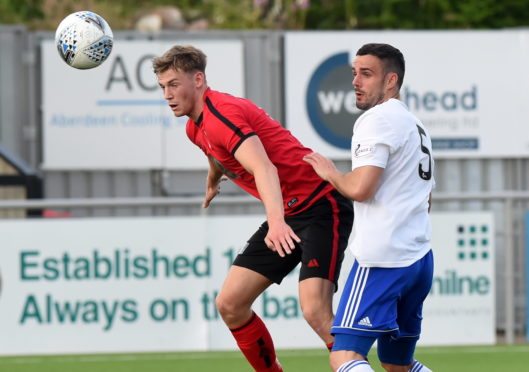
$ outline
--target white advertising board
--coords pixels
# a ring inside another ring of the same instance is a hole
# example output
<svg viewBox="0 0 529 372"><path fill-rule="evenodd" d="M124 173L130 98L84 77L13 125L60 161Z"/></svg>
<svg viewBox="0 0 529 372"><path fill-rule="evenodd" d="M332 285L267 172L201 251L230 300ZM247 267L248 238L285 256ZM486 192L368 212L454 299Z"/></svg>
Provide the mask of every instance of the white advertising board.
<svg viewBox="0 0 529 372"><path fill-rule="evenodd" d="M214 299L221 286L233 257L263 220L258 216L191 217L36 220L0 220L1 246L0 253L0 355L203 350L236 349L236 344L215 310ZM431 296L426 303L422 345L494 343L494 293L492 219L488 214L461 214L433 215L435 236L433 241L436 258L436 272ZM277 348L321 348L322 344L303 319L297 296L297 268L280 286L274 285L257 300L254 309L267 322ZM352 262L348 254L340 280L341 289Z"/></svg>
<svg viewBox="0 0 529 372"><path fill-rule="evenodd" d="M244 96L244 74L242 42L238 40L217 40L133 41L116 39L110 58L100 66L90 70L77 70L64 63L58 54L54 43L48 39L41 42L42 74L43 167L47 169L158 169L162 168L177 169L207 169L207 162L200 150L190 143L185 132L185 123L188 117L175 118L163 97L152 69L152 58L161 55L175 44L191 44L201 49L209 57L206 72L209 85L214 89L228 92L237 96Z"/></svg>
<svg viewBox="0 0 529 372"><path fill-rule="evenodd" d="M492 213L485 212L467 213L437 212L432 214L432 244L434 255L434 278L432 288L423 308L423 331L419 345L455 345L492 344L496 343L495 278L495 266L494 221Z"/></svg>
<svg viewBox="0 0 529 372"><path fill-rule="evenodd" d="M525 157L529 155L529 138L518 133L526 133L529 95L526 88L529 81L529 72L526 67L529 62L529 30L483 31L391 31L370 32L290 32L285 34L286 125L305 145L335 159L350 159L350 147L353 124L361 113L356 107L352 84L351 63L357 50L366 43L388 43L400 49L406 59L406 71L400 97L425 125L432 137L435 158ZM499 65L503 73L495 73Z"/></svg>

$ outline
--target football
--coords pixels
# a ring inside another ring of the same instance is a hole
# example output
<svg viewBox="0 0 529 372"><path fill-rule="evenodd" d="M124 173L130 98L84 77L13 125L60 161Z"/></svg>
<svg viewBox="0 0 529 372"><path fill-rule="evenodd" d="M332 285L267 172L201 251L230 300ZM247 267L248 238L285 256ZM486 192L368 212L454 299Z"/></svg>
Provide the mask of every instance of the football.
<svg viewBox="0 0 529 372"><path fill-rule="evenodd" d="M113 34L109 25L102 17L95 13L88 11L81 11L70 14L62 20L57 28L55 36L55 41L60 57L70 66L79 69L90 69L101 65L109 56L112 50L113 44Z"/></svg>

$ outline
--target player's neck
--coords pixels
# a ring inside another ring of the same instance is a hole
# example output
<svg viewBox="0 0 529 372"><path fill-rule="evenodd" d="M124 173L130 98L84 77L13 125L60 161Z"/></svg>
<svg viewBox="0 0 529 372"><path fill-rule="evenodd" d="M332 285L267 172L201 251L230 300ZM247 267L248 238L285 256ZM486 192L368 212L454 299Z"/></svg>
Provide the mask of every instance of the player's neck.
<svg viewBox="0 0 529 372"><path fill-rule="evenodd" d="M395 99L400 100L400 93L399 91L391 90L393 91L388 91L384 97L383 101L379 103L387 102L391 99Z"/></svg>
<svg viewBox="0 0 529 372"><path fill-rule="evenodd" d="M205 83L204 85L201 89L197 91L195 98L194 106L192 111L189 116L194 122L198 121L203 111L204 101L205 100L204 96L206 91L207 91L208 87Z"/></svg>

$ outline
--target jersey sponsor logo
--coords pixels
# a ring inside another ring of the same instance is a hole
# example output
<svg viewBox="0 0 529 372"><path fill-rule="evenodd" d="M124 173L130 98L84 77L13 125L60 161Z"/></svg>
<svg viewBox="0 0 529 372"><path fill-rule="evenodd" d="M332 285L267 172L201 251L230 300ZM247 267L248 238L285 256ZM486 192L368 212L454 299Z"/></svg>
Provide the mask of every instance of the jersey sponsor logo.
<svg viewBox="0 0 529 372"><path fill-rule="evenodd" d="M369 317L365 316L367 317L362 318L358 323L358 324L363 326L372 327L372 325L370 321Z"/></svg>
<svg viewBox="0 0 529 372"><path fill-rule="evenodd" d="M354 152L356 158L368 155L374 152L375 150L375 146L367 145L362 146L361 144L358 144L354 151Z"/></svg>
<svg viewBox="0 0 529 372"><path fill-rule="evenodd" d="M293 208L291 207L296 204L299 200L298 198L294 198L287 203L287 204L289 208Z"/></svg>

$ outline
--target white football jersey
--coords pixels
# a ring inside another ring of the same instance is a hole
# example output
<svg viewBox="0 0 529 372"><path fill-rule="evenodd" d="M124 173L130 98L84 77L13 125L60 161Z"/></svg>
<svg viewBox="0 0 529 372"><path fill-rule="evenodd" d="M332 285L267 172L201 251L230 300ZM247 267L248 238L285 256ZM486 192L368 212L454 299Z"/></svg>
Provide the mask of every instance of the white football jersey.
<svg viewBox="0 0 529 372"><path fill-rule="evenodd" d="M429 196L435 184L433 175L434 165L431 140L423 125L408 109L404 103L396 99L391 99L368 110L359 117L355 124L352 140L352 170L364 166L375 166L384 168L379 186L372 199L362 202L354 202L355 218L351 245L352 253L362 267L406 267L423 257L430 249L431 224L428 211Z"/></svg>

